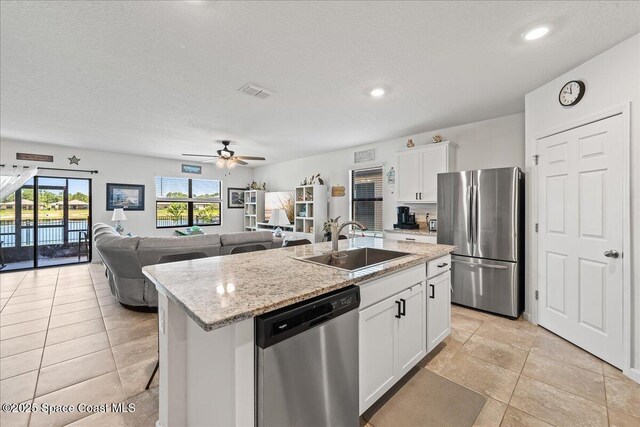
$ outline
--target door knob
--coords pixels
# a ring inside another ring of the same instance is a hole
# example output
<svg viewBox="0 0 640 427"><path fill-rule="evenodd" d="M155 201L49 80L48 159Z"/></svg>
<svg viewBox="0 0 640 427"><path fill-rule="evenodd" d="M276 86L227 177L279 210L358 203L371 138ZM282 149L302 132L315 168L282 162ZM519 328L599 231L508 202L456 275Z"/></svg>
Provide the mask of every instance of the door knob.
<svg viewBox="0 0 640 427"><path fill-rule="evenodd" d="M619 252L613 249L612 250L608 250L604 252L604 255L607 257L614 258L618 258L619 256Z"/></svg>

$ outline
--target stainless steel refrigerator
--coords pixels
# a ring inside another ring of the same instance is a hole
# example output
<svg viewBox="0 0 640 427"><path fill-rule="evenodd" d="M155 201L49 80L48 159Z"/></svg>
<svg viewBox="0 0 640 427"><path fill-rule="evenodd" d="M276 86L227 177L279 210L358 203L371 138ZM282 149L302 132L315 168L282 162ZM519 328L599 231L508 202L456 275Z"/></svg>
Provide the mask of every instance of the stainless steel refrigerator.
<svg viewBox="0 0 640 427"><path fill-rule="evenodd" d="M518 317L524 308L524 175L518 167L503 168L444 173L438 175L438 220L437 239L439 244L448 244L458 246L452 255L452 302L479 309L512 317Z"/></svg>

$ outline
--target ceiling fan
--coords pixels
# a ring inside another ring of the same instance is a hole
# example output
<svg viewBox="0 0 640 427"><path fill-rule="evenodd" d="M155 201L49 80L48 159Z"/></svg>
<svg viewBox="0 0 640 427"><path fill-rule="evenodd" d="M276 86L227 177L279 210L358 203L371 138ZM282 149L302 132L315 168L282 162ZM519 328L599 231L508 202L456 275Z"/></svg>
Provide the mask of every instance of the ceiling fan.
<svg viewBox="0 0 640 427"><path fill-rule="evenodd" d="M258 160L262 161L267 160L263 157L249 156L234 156L235 152L230 150L228 147L231 141L225 140L220 141L223 145L223 149L217 150L217 155L188 154L184 153L183 156L206 157L211 158L208 160L204 160L203 163L210 163L215 162L222 167L230 167L235 166L235 164L245 165L249 164L244 160Z"/></svg>

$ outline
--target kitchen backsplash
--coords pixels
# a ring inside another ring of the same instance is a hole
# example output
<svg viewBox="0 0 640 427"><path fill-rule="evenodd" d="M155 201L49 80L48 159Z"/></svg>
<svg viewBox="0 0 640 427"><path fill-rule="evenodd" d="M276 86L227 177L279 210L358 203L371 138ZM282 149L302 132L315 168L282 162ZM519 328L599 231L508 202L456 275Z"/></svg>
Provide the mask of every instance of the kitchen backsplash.
<svg viewBox="0 0 640 427"><path fill-rule="evenodd" d="M409 206L411 212L416 214L416 221L419 225L421 229L428 229L427 218L427 213L429 219L433 219L437 218L437 205L430 205L402 204L398 204L398 206Z"/></svg>

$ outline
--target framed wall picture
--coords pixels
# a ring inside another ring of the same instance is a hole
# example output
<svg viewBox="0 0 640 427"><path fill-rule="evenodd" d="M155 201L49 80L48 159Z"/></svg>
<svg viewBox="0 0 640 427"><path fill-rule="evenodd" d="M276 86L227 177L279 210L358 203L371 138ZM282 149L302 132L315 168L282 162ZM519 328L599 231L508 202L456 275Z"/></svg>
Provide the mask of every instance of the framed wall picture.
<svg viewBox="0 0 640 427"><path fill-rule="evenodd" d="M236 209L244 208L244 194L245 188L228 188L228 194L227 201L229 209Z"/></svg>
<svg viewBox="0 0 640 427"><path fill-rule="evenodd" d="M145 186L143 185L108 183L107 182L106 208L109 212L117 208L123 208L129 211L143 211L145 207Z"/></svg>

